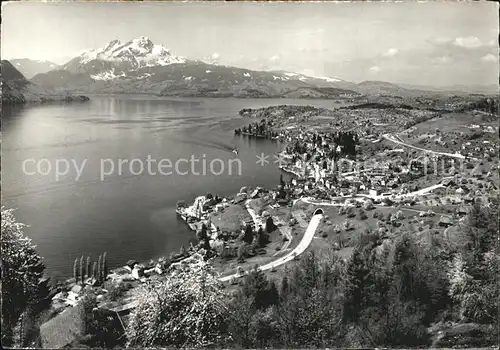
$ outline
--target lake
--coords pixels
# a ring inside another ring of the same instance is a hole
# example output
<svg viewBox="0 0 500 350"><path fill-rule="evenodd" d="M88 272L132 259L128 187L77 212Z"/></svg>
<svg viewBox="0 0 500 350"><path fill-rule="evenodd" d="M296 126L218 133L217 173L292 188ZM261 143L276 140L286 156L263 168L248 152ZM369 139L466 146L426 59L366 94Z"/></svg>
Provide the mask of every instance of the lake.
<svg viewBox="0 0 500 350"><path fill-rule="evenodd" d="M48 273L56 278L71 276L74 258L90 255L95 261L99 255L106 251L110 267L120 266L130 259L142 261L170 254L195 238L185 223L176 217L175 208L178 199L189 203L197 196L209 193L227 196L234 195L243 185L273 187L279 183L279 170L271 157L281 149L280 143L235 136L233 130L251 121L238 115L238 110L282 104L310 105L333 107L333 101L234 99L165 98L142 96L92 96L91 100L85 103L34 105L19 107L4 107L2 122L2 205L17 209L15 214L18 220L29 225L25 230L26 235L33 239L38 251L44 258ZM269 155L270 163L263 166L256 164L256 156L262 153ZM231 152L235 146L239 151L238 156ZM163 169L158 168L162 159Z"/></svg>

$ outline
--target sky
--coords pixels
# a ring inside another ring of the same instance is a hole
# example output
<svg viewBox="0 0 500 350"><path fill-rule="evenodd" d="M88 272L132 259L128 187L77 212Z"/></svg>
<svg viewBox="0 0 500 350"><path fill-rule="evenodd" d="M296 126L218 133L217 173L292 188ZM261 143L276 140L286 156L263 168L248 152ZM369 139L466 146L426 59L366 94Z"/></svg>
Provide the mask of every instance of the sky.
<svg viewBox="0 0 500 350"><path fill-rule="evenodd" d="M86 3L65 2L53 3L21 2L2 3L1 52L2 59L29 58L63 63L88 49L104 47L110 40L119 39L124 42L146 35L156 44L162 44L177 55L227 65L260 70L282 69L320 77L325 76L357 82L368 80L380 80L398 83L433 86L498 84L498 47L499 15L498 4L491 2L450 2L441 1L422 3L413 2L345 3L146 3L142 2Z"/></svg>

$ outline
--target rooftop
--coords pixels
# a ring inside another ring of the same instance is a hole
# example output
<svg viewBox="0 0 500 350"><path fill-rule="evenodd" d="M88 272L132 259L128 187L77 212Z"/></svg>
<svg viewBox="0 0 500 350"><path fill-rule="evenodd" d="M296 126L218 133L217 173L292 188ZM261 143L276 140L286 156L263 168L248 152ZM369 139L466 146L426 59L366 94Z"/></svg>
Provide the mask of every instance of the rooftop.
<svg viewBox="0 0 500 350"><path fill-rule="evenodd" d="M63 348L75 340L81 333L82 322L78 307L69 307L60 314L43 324L40 328L40 334L42 347L56 349Z"/></svg>

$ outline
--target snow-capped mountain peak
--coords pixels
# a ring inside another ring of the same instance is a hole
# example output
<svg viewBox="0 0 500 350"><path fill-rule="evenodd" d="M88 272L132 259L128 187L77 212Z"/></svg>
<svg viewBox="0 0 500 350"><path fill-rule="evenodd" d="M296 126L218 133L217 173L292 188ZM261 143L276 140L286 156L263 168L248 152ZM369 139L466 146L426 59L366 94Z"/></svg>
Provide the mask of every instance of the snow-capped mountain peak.
<svg viewBox="0 0 500 350"><path fill-rule="evenodd" d="M185 63L185 58L171 54L170 50L161 45L155 44L147 37L143 36L124 43L117 39L110 42L101 48L87 51L82 53L79 57L79 64L86 64L96 60L117 63L130 63L133 67L138 68L152 66L162 66L177 63Z"/></svg>

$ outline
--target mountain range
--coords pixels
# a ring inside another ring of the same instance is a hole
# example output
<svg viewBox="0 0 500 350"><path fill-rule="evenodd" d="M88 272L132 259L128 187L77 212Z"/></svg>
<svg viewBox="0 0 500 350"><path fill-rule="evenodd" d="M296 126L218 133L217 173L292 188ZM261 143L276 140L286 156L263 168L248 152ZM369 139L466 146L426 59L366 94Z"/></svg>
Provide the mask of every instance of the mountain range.
<svg viewBox="0 0 500 350"><path fill-rule="evenodd" d="M171 96L248 97L257 97L324 98L360 95L355 91L350 89L354 84L333 78L319 78L291 72L279 71L257 71L208 63L175 55L166 47L153 43L148 37L141 37L124 43L115 39L102 48L87 51L51 71L35 75L31 81L41 86L61 92L88 93L142 93Z"/></svg>
<svg viewBox="0 0 500 350"><path fill-rule="evenodd" d="M44 60L33 60L26 58L20 59L13 59L9 62L21 73L28 79L30 79L37 74L47 72L58 68L58 65L52 62Z"/></svg>
<svg viewBox="0 0 500 350"><path fill-rule="evenodd" d="M168 48L154 43L146 36L124 42L115 39L101 48L86 51L59 66L46 61L37 61L32 65L26 60L12 60L17 68L28 76L38 71L30 80L39 87L60 93L96 94L107 93L120 93L151 94L167 96L213 97L298 98L320 98L324 99L344 97L357 97L363 95L375 95L408 96L412 97L435 93L463 94L465 90L460 88L450 90L435 88L400 85L378 81L368 81L357 84L332 77L313 77L293 72L283 71L259 71L215 64L198 60L192 60L173 54ZM493 89L483 87L482 93L488 92L495 93Z"/></svg>

